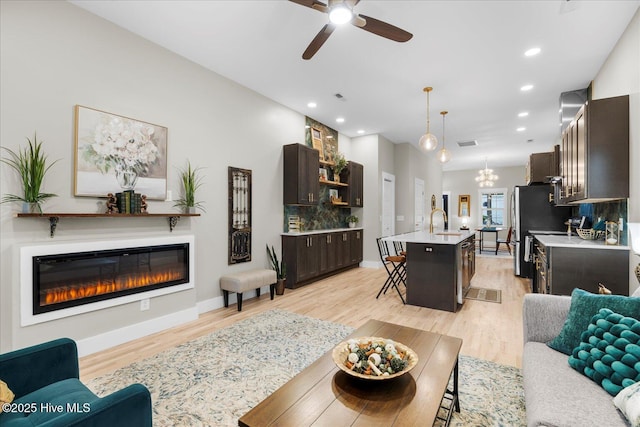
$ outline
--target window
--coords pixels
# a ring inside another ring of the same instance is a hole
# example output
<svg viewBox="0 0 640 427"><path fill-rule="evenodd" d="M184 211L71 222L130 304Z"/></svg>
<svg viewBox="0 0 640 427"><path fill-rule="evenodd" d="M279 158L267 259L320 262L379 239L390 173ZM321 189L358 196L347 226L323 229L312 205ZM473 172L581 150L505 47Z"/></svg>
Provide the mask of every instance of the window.
<svg viewBox="0 0 640 427"><path fill-rule="evenodd" d="M485 189L479 190L480 208L480 216L482 219L482 224L486 226L494 225L501 226L505 225L506 222L505 217L507 214L507 191L505 187L501 189Z"/></svg>

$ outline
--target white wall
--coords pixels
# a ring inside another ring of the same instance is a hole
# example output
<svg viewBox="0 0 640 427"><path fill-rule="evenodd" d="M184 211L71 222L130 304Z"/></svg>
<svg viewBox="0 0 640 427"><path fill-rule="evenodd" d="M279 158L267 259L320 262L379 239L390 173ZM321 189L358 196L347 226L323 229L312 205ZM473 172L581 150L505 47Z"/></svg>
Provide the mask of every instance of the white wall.
<svg viewBox="0 0 640 427"><path fill-rule="evenodd" d="M14 248L22 244L50 242L47 220L14 218L17 205L0 204L0 352L64 335L79 340L191 308L196 304L220 297L218 278L227 272L266 266L265 242L279 247L282 228L282 145L294 142L304 143L304 116L280 105L66 2L3 2L1 6L1 145L16 150L36 131L50 160L60 159L46 179L44 190L60 195L45 203L45 210L52 212L97 212L103 209L104 199L73 197L74 138L73 106L80 104L168 127L168 188L176 195L180 193L176 170L188 161L204 169L205 183L199 196L208 211L198 218L180 220L173 233L194 234L196 239L196 289L151 300L151 310L141 312L138 304L128 304L29 327L20 327L17 261ZM253 170L253 262L231 267L227 265L227 166L247 168ZM169 234L167 219L63 219L58 225L54 242ZM3 164L1 171L2 194L17 192L17 181L14 173ZM150 212L177 212L170 202L150 201Z"/></svg>
<svg viewBox="0 0 640 427"><path fill-rule="evenodd" d="M629 25L621 37L594 79L593 88L593 98L597 99L629 94L630 100L630 194L628 208L628 221L636 223L640 222L640 74L640 9L638 9ZM630 293L639 286L632 271L640 261L640 256L630 255Z"/></svg>
<svg viewBox="0 0 640 427"><path fill-rule="evenodd" d="M458 195L469 195L471 200L469 227L473 228L482 225L482 219L478 216L479 200L478 193L479 187L475 181L479 169L484 167L480 167L476 170L447 171L443 173L443 191L451 191L451 199L449 203L450 217L450 229L458 229L462 224L461 218L458 215ZM506 188L508 192L509 200L515 186L518 185L526 185L525 176L525 166L520 167L494 168L494 173L499 176L494 188ZM511 221L509 215L507 215L507 221ZM506 238L506 232L500 236ZM512 224L508 223L507 227Z"/></svg>

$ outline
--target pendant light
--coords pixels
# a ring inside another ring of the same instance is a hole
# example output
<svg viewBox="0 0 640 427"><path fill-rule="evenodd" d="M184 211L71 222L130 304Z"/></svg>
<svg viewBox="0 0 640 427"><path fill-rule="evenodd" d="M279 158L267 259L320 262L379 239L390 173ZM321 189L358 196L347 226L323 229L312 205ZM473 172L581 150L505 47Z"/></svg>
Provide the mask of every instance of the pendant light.
<svg viewBox="0 0 640 427"><path fill-rule="evenodd" d="M443 137L442 135L443 148L438 152L437 156L438 160L442 163L446 163L447 162L451 159L451 155L449 151L446 149L445 144L445 117L447 113L448 115L448 111L441 111L440 114L442 115L443 123Z"/></svg>
<svg viewBox="0 0 640 427"><path fill-rule="evenodd" d="M479 171L479 175L474 179L478 183L481 188L486 187L493 187L495 182L499 177L493 173L493 169L488 169L487 161L485 157L485 168L480 170Z"/></svg>
<svg viewBox="0 0 640 427"><path fill-rule="evenodd" d="M426 96L427 102L427 122L426 133L420 138L419 143L419 147L422 151L427 152L435 150L438 144L436 136L430 133L430 120L429 107L430 109L429 100L429 93L434 89L431 87L426 87L422 90L428 95Z"/></svg>

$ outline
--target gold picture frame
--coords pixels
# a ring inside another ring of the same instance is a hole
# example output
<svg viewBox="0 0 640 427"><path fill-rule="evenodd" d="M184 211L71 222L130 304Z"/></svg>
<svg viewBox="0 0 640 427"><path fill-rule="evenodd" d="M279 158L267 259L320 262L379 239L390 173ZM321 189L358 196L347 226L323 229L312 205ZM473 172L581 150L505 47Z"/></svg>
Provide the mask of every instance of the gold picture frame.
<svg viewBox="0 0 640 427"><path fill-rule="evenodd" d="M322 131L316 128L311 128L312 143L312 147L317 150L319 151L319 156L320 160L324 161L325 159L323 146Z"/></svg>
<svg viewBox="0 0 640 427"><path fill-rule="evenodd" d="M470 195L459 195L458 204L458 216L461 217L469 217L470 215Z"/></svg>

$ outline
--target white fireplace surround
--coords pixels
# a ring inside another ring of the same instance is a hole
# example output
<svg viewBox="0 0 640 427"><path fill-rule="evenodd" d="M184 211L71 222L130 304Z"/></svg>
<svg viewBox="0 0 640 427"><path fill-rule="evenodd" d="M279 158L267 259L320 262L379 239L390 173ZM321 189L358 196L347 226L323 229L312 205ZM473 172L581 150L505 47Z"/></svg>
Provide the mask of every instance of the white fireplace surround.
<svg viewBox="0 0 640 427"><path fill-rule="evenodd" d="M19 256L20 264L21 326L31 325L120 305L158 296L182 291L194 288L195 272L195 247L193 235L180 235L176 236L158 237L78 242L67 242L51 244L29 245L21 246ZM33 314L33 274L32 257L91 251L174 244L189 243L189 282L182 284L128 295L39 314Z"/></svg>

